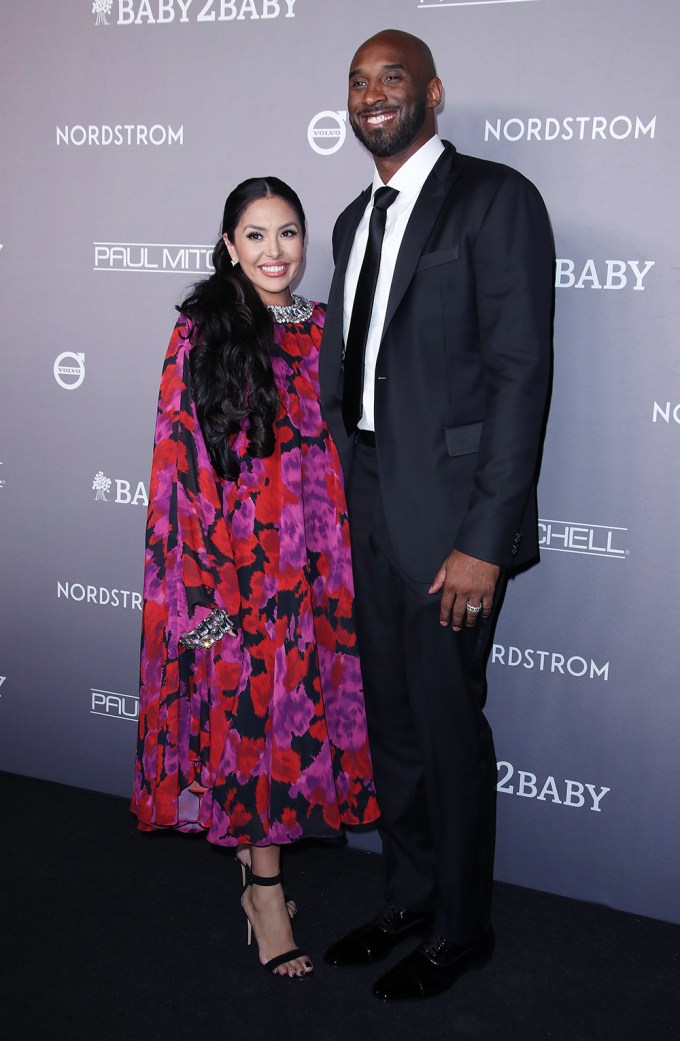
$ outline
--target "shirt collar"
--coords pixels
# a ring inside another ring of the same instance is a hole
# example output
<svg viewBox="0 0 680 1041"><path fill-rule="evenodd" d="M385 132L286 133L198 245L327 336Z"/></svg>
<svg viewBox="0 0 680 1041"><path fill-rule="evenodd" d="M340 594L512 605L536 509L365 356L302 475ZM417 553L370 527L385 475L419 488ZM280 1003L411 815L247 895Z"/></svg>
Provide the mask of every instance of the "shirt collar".
<svg viewBox="0 0 680 1041"><path fill-rule="evenodd" d="M390 187L397 189L401 193L398 202L404 203L411 199L419 193L439 157L444 150L444 146L440 137L436 133L415 153L401 166L388 183ZM377 189L385 186L376 169L373 180L371 198Z"/></svg>

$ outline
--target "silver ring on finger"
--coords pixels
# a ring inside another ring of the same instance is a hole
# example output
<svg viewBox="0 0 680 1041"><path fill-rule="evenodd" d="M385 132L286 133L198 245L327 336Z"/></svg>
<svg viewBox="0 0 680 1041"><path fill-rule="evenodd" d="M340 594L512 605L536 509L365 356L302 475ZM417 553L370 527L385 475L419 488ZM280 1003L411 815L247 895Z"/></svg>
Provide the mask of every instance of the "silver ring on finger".
<svg viewBox="0 0 680 1041"><path fill-rule="evenodd" d="M466 604L466 610L471 613L475 615L482 611L482 602L477 606L472 605L469 601Z"/></svg>

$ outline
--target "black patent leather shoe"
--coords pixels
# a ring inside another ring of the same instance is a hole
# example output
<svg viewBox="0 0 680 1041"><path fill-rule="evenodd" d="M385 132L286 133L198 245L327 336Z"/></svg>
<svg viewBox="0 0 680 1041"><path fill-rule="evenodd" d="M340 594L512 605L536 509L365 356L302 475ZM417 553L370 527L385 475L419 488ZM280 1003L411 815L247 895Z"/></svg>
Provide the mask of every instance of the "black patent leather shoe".
<svg viewBox="0 0 680 1041"><path fill-rule="evenodd" d="M488 962L492 954L495 940L490 926L477 940L467 945L454 944L439 936L431 936L377 981L372 988L372 994L385 1001L414 1000L425 999L439 994L450 988L469 968L480 968Z"/></svg>
<svg viewBox="0 0 680 1041"><path fill-rule="evenodd" d="M411 936L426 933L431 927L431 917L427 912L410 910L392 905L388 905L381 915L367 924L354 930L331 946L324 954L325 963L334 966L350 966L367 965L382 960L401 942Z"/></svg>

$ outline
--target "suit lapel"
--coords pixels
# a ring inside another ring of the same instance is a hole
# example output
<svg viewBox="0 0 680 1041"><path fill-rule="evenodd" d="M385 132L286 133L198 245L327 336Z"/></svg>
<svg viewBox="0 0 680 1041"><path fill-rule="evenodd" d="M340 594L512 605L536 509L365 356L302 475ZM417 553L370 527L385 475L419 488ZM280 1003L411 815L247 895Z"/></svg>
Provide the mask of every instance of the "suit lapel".
<svg viewBox="0 0 680 1041"><path fill-rule="evenodd" d="M455 159L456 153L454 147L445 142L445 149L425 182L409 219L400 248L393 276L383 329L384 335L410 283L426 242L432 230L446 198L458 175Z"/></svg>
<svg viewBox="0 0 680 1041"><path fill-rule="evenodd" d="M405 230L394 272L383 329L383 337L410 283L424 247L447 196L458 175L456 167L456 149L446 141L444 150L424 184ZM320 358L320 378L328 393L334 393L344 347L343 324L345 276L356 230L370 198L372 186L368 186L349 206L342 220L336 250L334 273L329 294L327 315L324 332L324 346Z"/></svg>
<svg viewBox="0 0 680 1041"><path fill-rule="evenodd" d="M336 267L344 274L349 258L353 243L356 230L371 197L372 186L368 186L350 205L346 214L339 244L337 248Z"/></svg>
<svg viewBox="0 0 680 1041"><path fill-rule="evenodd" d="M344 344L343 327L344 305L344 290L346 270L353 243L355 233L371 194L370 186L352 202L341 219L337 232L339 236L335 250L335 266L329 294L320 361L319 376L324 395L328 401L332 395L340 395L339 384Z"/></svg>
<svg viewBox="0 0 680 1041"><path fill-rule="evenodd" d="M344 288L346 271L354 239L355 232L370 198L371 188L369 187L351 203L344 219L337 248L337 252L333 277L329 294L328 306L331 328L331 333L334 339L338 335L342 340L342 331L344 304Z"/></svg>

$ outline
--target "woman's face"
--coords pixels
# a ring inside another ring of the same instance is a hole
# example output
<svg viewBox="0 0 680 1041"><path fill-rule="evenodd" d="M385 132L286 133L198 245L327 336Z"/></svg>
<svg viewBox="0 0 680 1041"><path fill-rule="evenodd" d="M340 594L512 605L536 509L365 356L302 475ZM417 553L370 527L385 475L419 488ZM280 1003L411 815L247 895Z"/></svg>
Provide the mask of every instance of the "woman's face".
<svg viewBox="0 0 680 1041"><path fill-rule="evenodd" d="M235 230L233 242L224 233L223 238L233 261L238 261L244 274L249 278L264 303L271 305L284 305L291 302L290 284L299 272L303 259L303 236L298 217L289 203L276 195L254 201L245 209Z"/></svg>

